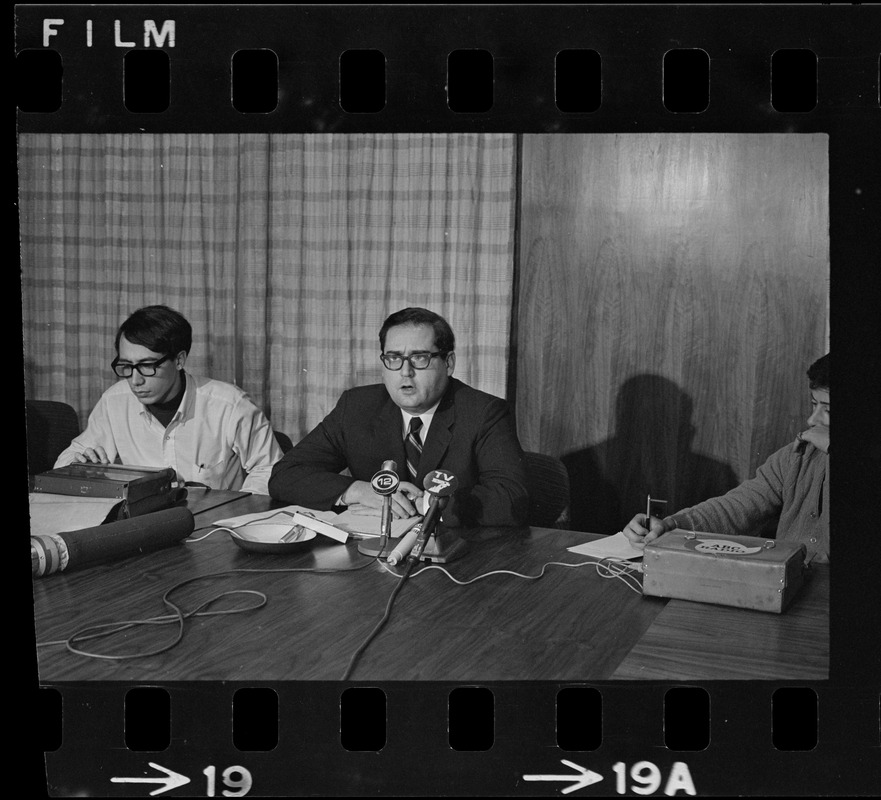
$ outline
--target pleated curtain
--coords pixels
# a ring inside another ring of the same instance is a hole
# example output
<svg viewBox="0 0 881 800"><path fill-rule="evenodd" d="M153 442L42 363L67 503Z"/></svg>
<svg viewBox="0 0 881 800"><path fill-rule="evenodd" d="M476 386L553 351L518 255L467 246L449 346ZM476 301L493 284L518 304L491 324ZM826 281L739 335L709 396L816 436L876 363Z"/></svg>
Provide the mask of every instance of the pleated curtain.
<svg viewBox="0 0 881 800"><path fill-rule="evenodd" d="M19 168L23 336L27 397L68 401L84 420L101 393L115 380L109 368L116 329L129 313L146 304L164 303L184 313L195 329L188 371L240 384L294 442L321 420L344 388L381 380L378 331L386 315L405 306L426 306L447 317L457 336L457 376L481 389L504 397L506 390L513 284L516 143L514 135L182 134L30 134L19 137Z"/></svg>

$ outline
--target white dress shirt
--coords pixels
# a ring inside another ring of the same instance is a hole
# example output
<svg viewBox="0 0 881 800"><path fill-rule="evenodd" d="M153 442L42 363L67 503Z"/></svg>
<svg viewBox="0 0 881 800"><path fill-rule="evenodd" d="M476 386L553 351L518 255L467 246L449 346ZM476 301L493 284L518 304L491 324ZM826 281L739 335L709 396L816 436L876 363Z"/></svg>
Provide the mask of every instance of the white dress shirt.
<svg viewBox="0 0 881 800"><path fill-rule="evenodd" d="M179 407L168 426L164 427L132 393L126 380L118 381L103 394L90 415L87 427L56 460L56 467L73 463L75 454L97 446L103 447L110 461L131 465L155 467L170 467L176 470L179 480L201 483L216 489L241 490L259 494L268 494L268 482L273 464L283 456L268 419L251 401L245 392L234 385L216 380L196 377L187 373L185 391Z"/></svg>
<svg viewBox="0 0 881 800"><path fill-rule="evenodd" d="M402 438L406 440L409 430L410 420L417 416L422 420L422 426L419 431L420 440L424 444L426 442L428 431L436 411L439 406L440 400L434 404L434 406L427 411L417 415L412 415L402 409L403 427Z"/></svg>

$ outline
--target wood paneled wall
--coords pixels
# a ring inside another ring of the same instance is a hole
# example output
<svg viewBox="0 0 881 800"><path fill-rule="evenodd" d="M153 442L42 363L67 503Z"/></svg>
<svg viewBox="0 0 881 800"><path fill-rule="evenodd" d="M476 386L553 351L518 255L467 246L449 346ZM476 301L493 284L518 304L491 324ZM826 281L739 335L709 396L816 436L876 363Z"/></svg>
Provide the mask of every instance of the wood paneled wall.
<svg viewBox="0 0 881 800"><path fill-rule="evenodd" d="M517 316L516 409L523 448L563 457L572 481L571 525L578 529L612 534L645 505L646 494L669 501L669 512L725 491L753 474L758 464L802 429L809 410L806 367L827 350L828 249L828 137L823 134L590 134L586 135L527 135L523 140L519 284Z"/></svg>

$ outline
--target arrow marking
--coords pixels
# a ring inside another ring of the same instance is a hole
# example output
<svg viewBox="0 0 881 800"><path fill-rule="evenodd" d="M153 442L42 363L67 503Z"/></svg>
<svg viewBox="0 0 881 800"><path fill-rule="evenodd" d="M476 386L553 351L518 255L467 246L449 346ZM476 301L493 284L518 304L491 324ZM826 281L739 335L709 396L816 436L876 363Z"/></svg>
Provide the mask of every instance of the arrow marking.
<svg viewBox="0 0 881 800"><path fill-rule="evenodd" d="M574 769L580 774L553 775L535 774L523 775L523 779L527 781L559 781L572 782L572 784L561 790L564 795L603 780L603 776L590 770L586 769L575 763L561 758L561 763Z"/></svg>
<svg viewBox="0 0 881 800"><path fill-rule="evenodd" d="M157 770L164 772L166 776L153 778L145 777L140 777L122 778L112 777L110 780L115 783L148 783L165 784L165 785L150 792L151 797L187 784L191 781L188 777L165 768L158 764L152 762L148 762L149 766Z"/></svg>

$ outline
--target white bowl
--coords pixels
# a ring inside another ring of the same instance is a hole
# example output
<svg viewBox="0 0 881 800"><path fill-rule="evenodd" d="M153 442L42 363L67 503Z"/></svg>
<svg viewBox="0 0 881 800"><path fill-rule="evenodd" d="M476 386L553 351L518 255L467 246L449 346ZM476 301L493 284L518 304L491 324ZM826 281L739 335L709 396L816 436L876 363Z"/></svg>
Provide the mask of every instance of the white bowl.
<svg viewBox="0 0 881 800"><path fill-rule="evenodd" d="M247 550L269 552L285 552L311 545L317 534L313 531L291 524L286 523L252 522L233 529L233 541L242 548ZM284 537L296 529L300 530L288 541L282 541Z"/></svg>

